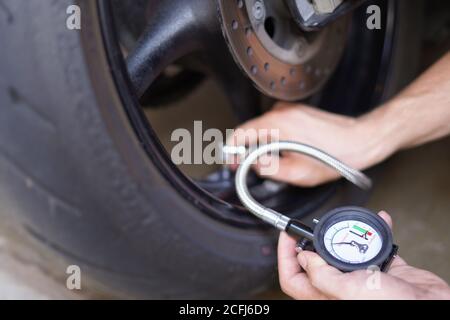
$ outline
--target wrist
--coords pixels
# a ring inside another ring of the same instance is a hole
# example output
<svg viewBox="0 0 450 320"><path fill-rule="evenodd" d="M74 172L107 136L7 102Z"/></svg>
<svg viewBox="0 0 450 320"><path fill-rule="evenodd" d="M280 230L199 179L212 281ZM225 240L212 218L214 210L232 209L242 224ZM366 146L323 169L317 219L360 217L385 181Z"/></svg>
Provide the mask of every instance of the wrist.
<svg viewBox="0 0 450 320"><path fill-rule="evenodd" d="M398 133L400 128L397 128L398 122L396 121L394 113L390 104L386 104L365 115L357 119L357 131L363 140L365 147L365 152L369 166L379 163L389 157L401 148L402 141L400 136Z"/></svg>

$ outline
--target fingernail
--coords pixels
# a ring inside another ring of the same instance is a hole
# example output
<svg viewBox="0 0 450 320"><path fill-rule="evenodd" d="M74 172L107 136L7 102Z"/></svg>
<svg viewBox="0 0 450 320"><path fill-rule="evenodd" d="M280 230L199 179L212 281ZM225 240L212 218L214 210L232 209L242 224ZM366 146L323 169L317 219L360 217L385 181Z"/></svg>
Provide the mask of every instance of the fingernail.
<svg viewBox="0 0 450 320"><path fill-rule="evenodd" d="M297 253L301 253L303 250L303 248L299 246L298 245L295 249Z"/></svg>

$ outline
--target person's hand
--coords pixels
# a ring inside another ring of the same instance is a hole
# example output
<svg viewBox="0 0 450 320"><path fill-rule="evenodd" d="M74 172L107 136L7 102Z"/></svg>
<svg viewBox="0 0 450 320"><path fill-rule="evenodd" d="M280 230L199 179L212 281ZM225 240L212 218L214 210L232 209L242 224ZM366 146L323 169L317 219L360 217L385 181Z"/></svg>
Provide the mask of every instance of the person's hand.
<svg viewBox="0 0 450 320"><path fill-rule="evenodd" d="M278 103L273 110L240 126L233 136L226 141L230 145L256 145L260 141L266 142L276 140L289 140L304 143L318 148L334 156L348 165L357 169L365 169L383 160L395 151L391 143L393 139L385 139L376 125L364 117L357 119L325 112L305 105ZM284 153L280 160L277 172L269 177L274 180L285 182L296 185L311 187L338 178L338 173L334 170L311 158L297 154L289 153ZM279 130L279 137L265 137L272 129ZM246 130L258 130L258 135L246 136ZM257 164L254 169L261 174L261 166Z"/></svg>
<svg viewBox="0 0 450 320"><path fill-rule="evenodd" d="M305 251L296 254L296 241L285 233L281 233L278 248L278 257L279 279L283 292L295 299L419 299L450 299L450 289L446 282L430 272L412 267L399 257L395 258L388 273L384 273L364 270L347 273L343 273L328 264L316 253ZM391 227L392 223L390 217L385 211L379 214Z"/></svg>

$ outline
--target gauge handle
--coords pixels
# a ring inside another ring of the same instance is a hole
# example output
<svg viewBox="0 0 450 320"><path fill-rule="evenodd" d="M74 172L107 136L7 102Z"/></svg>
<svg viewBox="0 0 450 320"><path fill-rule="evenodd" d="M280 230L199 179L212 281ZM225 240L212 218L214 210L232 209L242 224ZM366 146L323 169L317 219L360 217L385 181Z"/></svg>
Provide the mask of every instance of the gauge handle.
<svg viewBox="0 0 450 320"><path fill-rule="evenodd" d="M286 227L285 231L290 235L308 239L309 240L313 241L314 239L314 233L313 229L308 226L300 221L294 219L290 219Z"/></svg>

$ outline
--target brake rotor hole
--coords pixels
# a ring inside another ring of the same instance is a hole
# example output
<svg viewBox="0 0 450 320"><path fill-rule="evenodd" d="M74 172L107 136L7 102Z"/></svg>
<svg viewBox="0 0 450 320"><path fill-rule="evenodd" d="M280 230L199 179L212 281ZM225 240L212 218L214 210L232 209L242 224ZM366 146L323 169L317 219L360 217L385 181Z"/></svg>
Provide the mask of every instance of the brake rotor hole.
<svg viewBox="0 0 450 320"><path fill-rule="evenodd" d="M320 77L322 74L322 70L319 68L318 67L315 71L315 75L316 77Z"/></svg>
<svg viewBox="0 0 450 320"><path fill-rule="evenodd" d="M274 81L272 81L271 80L270 85L271 90L274 90L276 87L276 85Z"/></svg>
<svg viewBox="0 0 450 320"><path fill-rule="evenodd" d="M304 90L305 86L305 82L303 81L302 80L299 84L299 86L300 90Z"/></svg>
<svg viewBox="0 0 450 320"><path fill-rule="evenodd" d="M264 23L264 26L266 31L270 38L274 39L276 29L275 24L275 19L272 17L267 17Z"/></svg>
<svg viewBox="0 0 450 320"><path fill-rule="evenodd" d="M312 69L313 68L309 65L307 65L306 68L306 73L309 74L311 73Z"/></svg>

